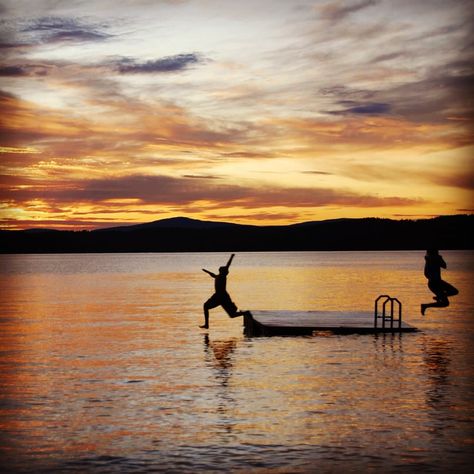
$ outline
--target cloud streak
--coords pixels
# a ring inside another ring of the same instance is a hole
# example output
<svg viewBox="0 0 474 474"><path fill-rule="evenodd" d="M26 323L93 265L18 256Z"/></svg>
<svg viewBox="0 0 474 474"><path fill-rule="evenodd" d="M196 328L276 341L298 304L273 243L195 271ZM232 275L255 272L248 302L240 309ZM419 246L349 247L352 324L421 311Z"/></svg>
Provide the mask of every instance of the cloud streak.
<svg viewBox="0 0 474 474"><path fill-rule="evenodd" d="M88 42L103 41L108 39L112 36L106 33L103 26L89 24L76 18L52 17L42 17L29 22L21 29L20 33L31 34L39 37L42 42Z"/></svg>
<svg viewBox="0 0 474 474"><path fill-rule="evenodd" d="M24 76L28 75L28 72L26 68L19 66L3 66L5 67L0 67L0 76L7 77L17 77Z"/></svg>
<svg viewBox="0 0 474 474"><path fill-rule="evenodd" d="M208 180L197 180L191 177L175 178L168 176L152 176L136 175L116 178L70 181L66 186L64 182L51 187L37 182L33 186L31 180L25 180L31 187L20 186L18 180L10 187L3 190L3 198L19 204L38 198L53 205L73 203L97 203L122 200L135 200L143 205L168 206L198 206L205 210L235 207L243 209L276 208L284 205L287 209L296 208L317 208L323 206L345 206L367 208L374 208L392 206L410 206L420 201L394 196L381 196L362 194L342 189L336 190L328 188L280 187L281 188L224 184L210 184Z"/></svg>
<svg viewBox="0 0 474 474"><path fill-rule="evenodd" d="M163 73L178 72L186 69L193 64L197 64L202 62L201 58L196 53L190 53L188 54L180 54L140 63L133 59L129 58L123 58L116 62L116 67L117 71L122 74L144 74Z"/></svg>
<svg viewBox="0 0 474 474"><path fill-rule="evenodd" d="M351 106L342 110L338 111L331 111L330 114L341 115L347 114L364 115L386 115L390 113L391 109L390 104L384 103L374 103L358 104L352 101L341 101L340 104L343 105L351 104Z"/></svg>
<svg viewBox="0 0 474 474"><path fill-rule="evenodd" d="M354 2L332 1L323 5L319 9L320 15L322 19L331 21L332 22L338 22L344 20L351 15L355 13L377 4L379 0L361 0L363 1Z"/></svg>

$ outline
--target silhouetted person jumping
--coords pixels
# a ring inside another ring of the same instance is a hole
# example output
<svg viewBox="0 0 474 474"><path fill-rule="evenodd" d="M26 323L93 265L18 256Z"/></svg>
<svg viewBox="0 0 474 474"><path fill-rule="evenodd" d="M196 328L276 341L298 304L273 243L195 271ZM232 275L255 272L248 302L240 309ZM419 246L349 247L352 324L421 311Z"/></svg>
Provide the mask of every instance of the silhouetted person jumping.
<svg viewBox="0 0 474 474"><path fill-rule="evenodd" d="M445 307L449 306L449 302L448 297L457 295L459 293L456 288L445 281L441 279L441 268L447 269L447 265L441 255L439 255L438 250L431 249L426 251L425 260L424 274L428 281L428 287L435 295L434 299L436 303L431 303L421 304L421 314L424 315L427 308L436 307Z"/></svg>
<svg viewBox="0 0 474 474"><path fill-rule="evenodd" d="M205 269L201 269L215 279L215 292L203 305L205 322L201 327L206 329L209 328L209 310L218 306L222 306L229 316L232 317L240 316L245 313L241 311L238 311L237 307L230 297L226 290L226 281L230 266L235 255L233 253L225 266L221 266L217 275Z"/></svg>

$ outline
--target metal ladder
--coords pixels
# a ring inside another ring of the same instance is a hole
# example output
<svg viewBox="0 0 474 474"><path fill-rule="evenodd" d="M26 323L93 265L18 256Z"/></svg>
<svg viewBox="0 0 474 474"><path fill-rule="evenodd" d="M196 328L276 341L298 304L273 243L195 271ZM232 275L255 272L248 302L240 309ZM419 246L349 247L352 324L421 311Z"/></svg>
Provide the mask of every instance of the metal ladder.
<svg viewBox="0 0 474 474"><path fill-rule="evenodd" d="M385 329L387 325L386 326L386 322L390 321L390 328L395 330L394 323L398 323L398 329L401 329L402 323L402 303L396 298L391 297L387 295L381 295L376 298L375 302L374 315L374 327L377 328L378 326L379 320L381 320L381 327ZM381 306L381 311L379 311L379 303ZM387 306L387 305L389 305L389 312Z"/></svg>

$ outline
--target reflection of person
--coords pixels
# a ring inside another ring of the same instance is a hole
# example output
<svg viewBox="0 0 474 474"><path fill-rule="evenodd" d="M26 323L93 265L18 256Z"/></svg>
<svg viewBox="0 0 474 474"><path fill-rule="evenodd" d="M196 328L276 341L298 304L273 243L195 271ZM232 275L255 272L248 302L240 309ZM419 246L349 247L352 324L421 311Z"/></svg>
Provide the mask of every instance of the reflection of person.
<svg viewBox="0 0 474 474"><path fill-rule="evenodd" d="M453 296L458 294L458 290L453 286L441 279L441 268L447 269L447 266L442 256L438 254L438 250L431 249L426 251L424 272L425 276L428 280L428 288L435 294L434 303L421 304L421 312L423 316L427 308L434 307L445 307L449 306L449 302L448 297Z"/></svg>
<svg viewBox="0 0 474 474"><path fill-rule="evenodd" d="M204 343L207 352L210 348L211 349L217 363L216 367L220 369L232 369L232 355L237 346L237 343L235 339L232 339L224 341L211 341L207 332L204 337ZM229 375L224 373L220 375Z"/></svg>
<svg viewBox="0 0 474 474"><path fill-rule="evenodd" d="M215 292L203 305L205 322L205 324L199 327L207 329L209 326L209 310L221 305L230 317L235 317L245 314L241 311L238 311L237 307L228 294L226 288L227 276L229 272L229 268L235 255L233 253L225 266L221 266L217 275L205 269L201 269L215 279Z"/></svg>

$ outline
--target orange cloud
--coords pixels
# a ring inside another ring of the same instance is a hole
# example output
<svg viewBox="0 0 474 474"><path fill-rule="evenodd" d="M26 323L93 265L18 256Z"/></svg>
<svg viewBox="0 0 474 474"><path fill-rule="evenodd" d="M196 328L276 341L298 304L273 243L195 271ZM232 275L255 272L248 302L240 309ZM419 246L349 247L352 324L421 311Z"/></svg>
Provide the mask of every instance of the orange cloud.
<svg viewBox="0 0 474 474"><path fill-rule="evenodd" d="M454 127L450 124L435 124L411 122L400 118L372 116L374 117L343 117L330 120L324 120L291 118L273 119L268 122L268 127L274 129L277 136L287 140L299 141L307 146L313 146L317 149L329 146L335 147L342 146L347 147L387 149L406 149L412 147L423 146L432 150L436 148L444 149L454 147L459 147L471 143L472 135L466 126Z"/></svg>

